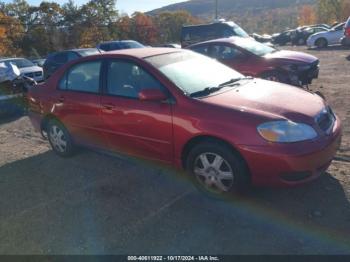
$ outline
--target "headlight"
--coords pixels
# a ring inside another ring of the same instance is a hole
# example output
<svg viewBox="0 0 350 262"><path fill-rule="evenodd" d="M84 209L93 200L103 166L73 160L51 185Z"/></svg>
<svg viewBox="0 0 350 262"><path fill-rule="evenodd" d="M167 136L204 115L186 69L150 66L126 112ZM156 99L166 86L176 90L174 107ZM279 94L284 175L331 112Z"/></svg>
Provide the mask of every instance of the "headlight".
<svg viewBox="0 0 350 262"><path fill-rule="evenodd" d="M271 122L267 122L262 124L257 127L258 133L266 140L272 142L286 143L302 141L314 139L317 135L316 131L310 126L306 124L301 123L297 123L289 121L273 121Z"/></svg>

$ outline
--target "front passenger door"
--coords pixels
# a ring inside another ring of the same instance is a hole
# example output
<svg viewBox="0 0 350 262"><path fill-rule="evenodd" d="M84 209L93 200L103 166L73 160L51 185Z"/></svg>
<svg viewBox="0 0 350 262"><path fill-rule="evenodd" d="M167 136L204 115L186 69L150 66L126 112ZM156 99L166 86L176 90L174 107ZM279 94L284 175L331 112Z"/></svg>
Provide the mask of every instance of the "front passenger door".
<svg viewBox="0 0 350 262"><path fill-rule="evenodd" d="M141 101L138 97L139 92L145 89L158 89L166 93L167 91L157 79L145 69L133 61L125 60L110 60L106 67L106 74L105 89L101 99L102 111L102 115L104 123L104 132L110 149L120 151L125 153L150 159L158 160L169 163L172 161L172 113L171 104L161 101Z"/></svg>

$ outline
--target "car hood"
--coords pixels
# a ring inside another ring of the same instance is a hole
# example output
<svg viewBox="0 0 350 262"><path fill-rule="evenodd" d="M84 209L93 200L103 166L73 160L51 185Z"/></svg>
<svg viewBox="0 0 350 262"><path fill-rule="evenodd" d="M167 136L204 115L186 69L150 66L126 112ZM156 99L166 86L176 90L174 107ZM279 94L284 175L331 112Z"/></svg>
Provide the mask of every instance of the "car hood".
<svg viewBox="0 0 350 262"><path fill-rule="evenodd" d="M202 99L206 102L217 105L230 108L244 112L245 111L260 115L273 119L288 119L292 121L313 124L315 116L326 106L324 101L321 97L317 95L299 88L275 82L258 79L254 79L246 82L242 82L241 86L225 92L217 93Z"/></svg>
<svg viewBox="0 0 350 262"><path fill-rule="evenodd" d="M266 59L281 60L290 60L307 63L312 63L318 60L316 57L302 52L290 51L283 50L268 54L264 56Z"/></svg>
<svg viewBox="0 0 350 262"><path fill-rule="evenodd" d="M41 67L37 66L30 66L32 67L27 67L21 68L19 69L21 73L22 74L36 72L43 71L43 69Z"/></svg>

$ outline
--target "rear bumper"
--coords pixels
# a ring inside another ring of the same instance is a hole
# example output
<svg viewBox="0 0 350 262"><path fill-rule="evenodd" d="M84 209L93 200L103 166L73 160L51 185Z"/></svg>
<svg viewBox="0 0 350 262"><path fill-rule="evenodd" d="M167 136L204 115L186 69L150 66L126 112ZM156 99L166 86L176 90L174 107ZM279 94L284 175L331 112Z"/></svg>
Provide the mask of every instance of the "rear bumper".
<svg viewBox="0 0 350 262"><path fill-rule="evenodd" d="M253 184L257 186L287 187L300 185L311 181L320 176L330 165L339 147L341 140L341 127L338 119L331 136L324 138L320 141L297 143L289 145L270 146L259 147L249 146L241 148L241 153L247 162L250 171Z"/></svg>

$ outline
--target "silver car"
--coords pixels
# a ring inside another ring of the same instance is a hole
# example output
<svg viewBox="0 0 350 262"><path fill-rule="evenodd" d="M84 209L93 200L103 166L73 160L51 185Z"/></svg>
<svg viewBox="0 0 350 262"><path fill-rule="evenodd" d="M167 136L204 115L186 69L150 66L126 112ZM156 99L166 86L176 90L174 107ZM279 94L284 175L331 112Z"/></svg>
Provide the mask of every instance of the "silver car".
<svg viewBox="0 0 350 262"><path fill-rule="evenodd" d="M24 58L2 58L4 59L0 59L0 62L11 63L17 66L20 71L21 75L29 77L33 79L37 82L42 82L43 80L43 69L30 61Z"/></svg>

